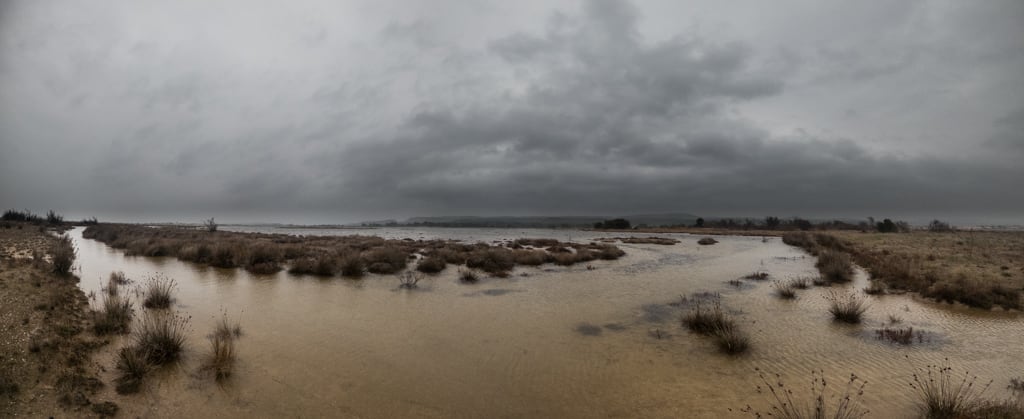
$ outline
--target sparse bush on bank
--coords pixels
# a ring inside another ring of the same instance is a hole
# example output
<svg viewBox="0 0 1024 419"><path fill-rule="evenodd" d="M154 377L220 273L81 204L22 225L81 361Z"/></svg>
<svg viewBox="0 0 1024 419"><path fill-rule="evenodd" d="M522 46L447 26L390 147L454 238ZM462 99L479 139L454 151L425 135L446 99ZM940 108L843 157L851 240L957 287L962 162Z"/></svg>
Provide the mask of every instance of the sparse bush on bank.
<svg viewBox="0 0 1024 419"><path fill-rule="evenodd" d="M305 257L294 260L288 272L294 274L308 274L322 276L333 276L339 269L339 261L337 255L326 253L322 253L314 256Z"/></svg>
<svg viewBox="0 0 1024 419"><path fill-rule="evenodd" d="M71 239L66 233L57 238L56 242L50 247L52 271L59 275L66 275L70 274L72 268L77 255L77 251L72 243Z"/></svg>
<svg viewBox="0 0 1024 419"><path fill-rule="evenodd" d="M268 244L258 244L249 248L246 254L246 261L244 266L247 271L257 274L271 274L279 272L282 269L279 262L283 258L279 249Z"/></svg>
<svg viewBox="0 0 1024 419"><path fill-rule="evenodd" d="M93 328L96 335L118 334L128 332L133 310L130 300L127 296L118 295L117 293L111 294L109 291L103 294L103 300L101 309L93 312Z"/></svg>
<svg viewBox="0 0 1024 419"><path fill-rule="evenodd" d="M343 257L340 261L340 271L341 275L348 277L356 278L360 277L364 274L365 266L361 258L355 255Z"/></svg>
<svg viewBox="0 0 1024 419"><path fill-rule="evenodd" d="M466 260L466 266L470 268L479 269L491 274L501 275L511 271L515 264L512 257L512 253L510 250L498 248L490 248L473 251Z"/></svg>
<svg viewBox="0 0 1024 419"><path fill-rule="evenodd" d="M381 247L364 253L362 257L369 272L377 274L392 274L400 271L406 267L408 256L410 254L397 247Z"/></svg>

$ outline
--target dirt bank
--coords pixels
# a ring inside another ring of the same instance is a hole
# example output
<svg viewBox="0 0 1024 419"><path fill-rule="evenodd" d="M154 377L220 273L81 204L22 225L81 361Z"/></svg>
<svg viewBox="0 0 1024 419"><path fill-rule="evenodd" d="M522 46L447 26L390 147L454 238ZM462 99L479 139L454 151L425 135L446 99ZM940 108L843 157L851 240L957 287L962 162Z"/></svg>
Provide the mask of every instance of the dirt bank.
<svg viewBox="0 0 1024 419"><path fill-rule="evenodd" d="M97 378L100 367L91 360L91 352L107 342L92 336L88 299L77 285L79 279L73 275L60 275L53 273L46 252L57 241L51 233L37 226L25 223L6 223L0 229L0 417L99 417L116 413L117 406L94 396L103 383Z"/></svg>

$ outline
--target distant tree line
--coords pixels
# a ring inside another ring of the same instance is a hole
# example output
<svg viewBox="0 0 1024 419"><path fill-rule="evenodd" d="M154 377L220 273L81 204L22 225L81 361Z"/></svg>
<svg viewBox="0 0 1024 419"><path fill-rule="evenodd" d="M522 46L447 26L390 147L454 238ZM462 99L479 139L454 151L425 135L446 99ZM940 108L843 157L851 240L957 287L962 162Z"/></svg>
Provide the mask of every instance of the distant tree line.
<svg viewBox="0 0 1024 419"><path fill-rule="evenodd" d="M607 220L594 223L594 229L631 229L631 224L628 220L621 218L617 218L615 219Z"/></svg>
<svg viewBox="0 0 1024 419"><path fill-rule="evenodd" d="M698 217L692 227L703 228L713 228L737 230L783 230L787 231L798 230L829 230L876 231L886 233L911 232L911 226L906 221L894 221L887 218L877 223L873 217L868 217L867 220L855 223L839 220L820 221L816 222L799 217L787 218L782 218L775 216L768 216L760 220L746 218L741 219L735 218L725 218L709 220ZM947 231L951 230L950 224L935 220L928 227L929 231Z"/></svg>
<svg viewBox="0 0 1024 419"><path fill-rule="evenodd" d="M63 224L64 221L63 216L50 209L45 218L35 214L28 210L18 211L13 209L9 209L4 212L2 216L0 216L0 220L5 221L12 221L27 222L38 225L44 224L55 225Z"/></svg>

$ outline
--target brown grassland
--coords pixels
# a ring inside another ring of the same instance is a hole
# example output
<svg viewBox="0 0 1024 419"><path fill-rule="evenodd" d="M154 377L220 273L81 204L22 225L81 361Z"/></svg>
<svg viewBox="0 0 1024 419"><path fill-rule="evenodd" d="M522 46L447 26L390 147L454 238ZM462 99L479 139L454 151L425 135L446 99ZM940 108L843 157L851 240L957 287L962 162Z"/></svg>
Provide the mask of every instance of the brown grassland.
<svg viewBox="0 0 1024 419"><path fill-rule="evenodd" d="M1024 287L1024 232L969 231L890 233L866 233L846 231L802 232L788 234L783 238L786 243L800 247L816 255L825 252L843 252L849 254L854 262L868 271L873 281L880 281L892 290L917 292L924 296L941 301L962 303L972 307L988 309L998 306L1007 309L1022 309L1021 292Z"/></svg>

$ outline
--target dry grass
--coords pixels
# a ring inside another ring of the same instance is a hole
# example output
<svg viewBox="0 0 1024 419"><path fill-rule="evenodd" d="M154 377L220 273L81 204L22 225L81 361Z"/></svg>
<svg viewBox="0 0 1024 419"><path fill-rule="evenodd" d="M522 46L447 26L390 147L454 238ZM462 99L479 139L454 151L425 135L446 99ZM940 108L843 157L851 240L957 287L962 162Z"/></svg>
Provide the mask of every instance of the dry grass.
<svg viewBox="0 0 1024 419"><path fill-rule="evenodd" d="M801 233L784 236L785 243L801 247L813 254L829 249L845 251L876 280L881 281L890 289L914 291L941 301L958 302L974 307L986 309L998 306L1007 309L1022 309L1021 290L1024 286L1024 258L1020 257L1024 245L1024 232L966 231L928 232L919 231L898 234L862 233L836 231L817 235Z"/></svg>
<svg viewBox="0 0 1024 419"><path fill-rule="evenodd" d="M333 276L339 269L338 257L335 254L323 253L315 256L304 257L294 260L288 271L293 274L308 274L322 276Z"/></svg>
<svg viewBox="0 0 1024 419"><path fill-rule="evenodd" d="M147 355L135 347L130 346L128 347L123 347L118 353L116 368L119 373L116 383L116 391L120 394L128 394L137 393L145 376L153 367L148 360Z"/></svg>
<svg viewBox="0 0 1024 419"><path fill-rule="evenodd" d="M681 323L691 331L698 334L712 337L719 350L723 353L731 355L736 355L746 352L750 346L749 336L739 329L734 320L728 317L722 309L720 297L715 295L710 298L703 298L703 296L694 296L691 309L681 317ZM687 303L684 298L683 304Z"/></svg>
<svg viewBox="0 0 1024 419"><path fill-rule="evenodd" d="M409 271L405 271L398 275L399 281L399 288L408 289L416 288L419 281L423 279L423 275L417 272Z"/></svg>
<svg viewBox="0 0 1024 419"><path fill-rule="evenodd" d="M478 281L480 276L478 272L472 269L462 269L460 268L458 272L458 277L461 282L474 283Z"/></svg>

